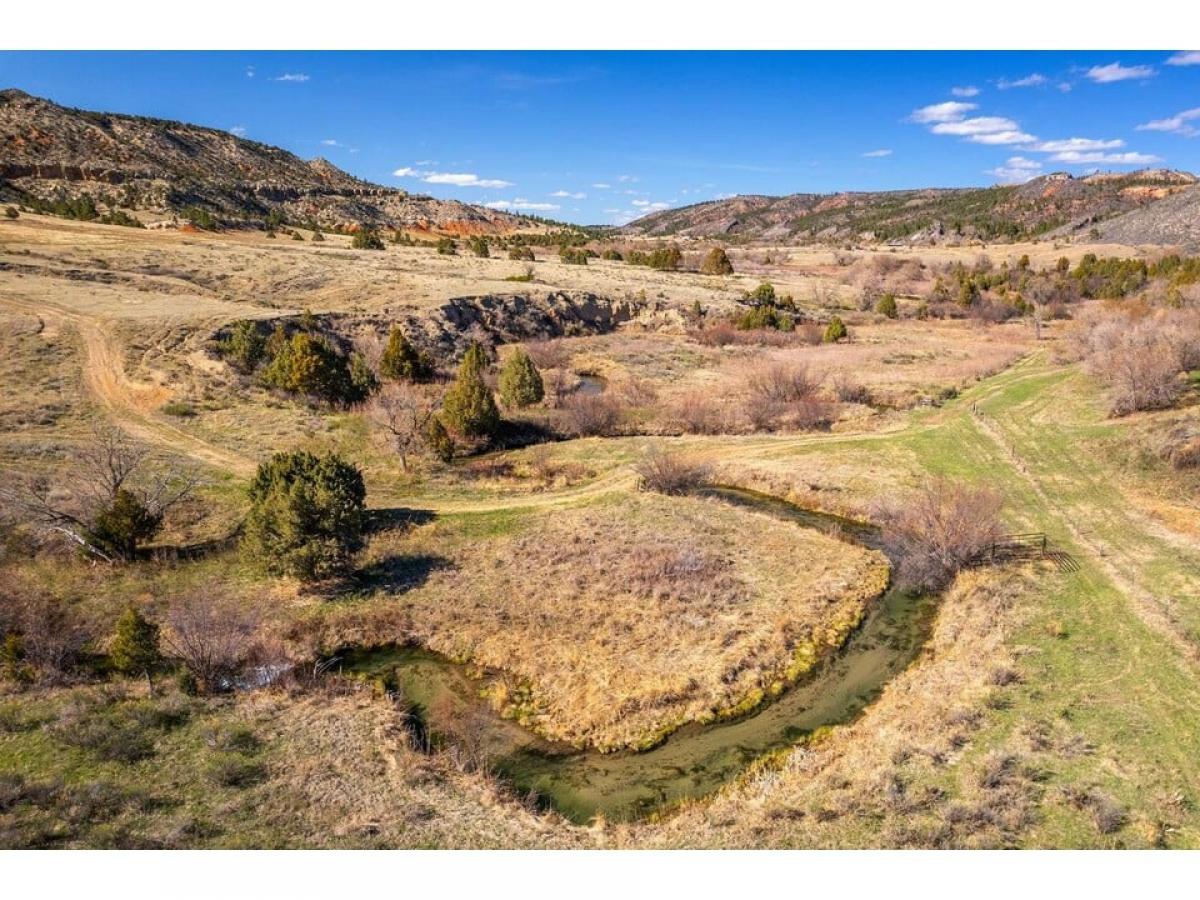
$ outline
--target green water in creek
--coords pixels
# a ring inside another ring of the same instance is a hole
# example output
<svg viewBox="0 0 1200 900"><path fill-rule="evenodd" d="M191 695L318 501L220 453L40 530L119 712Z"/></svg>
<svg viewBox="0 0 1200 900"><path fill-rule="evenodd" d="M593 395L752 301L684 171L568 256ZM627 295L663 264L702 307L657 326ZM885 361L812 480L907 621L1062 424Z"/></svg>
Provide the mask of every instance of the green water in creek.
<svg viewBox="0 0 1200 900"><path fill-rule="evenodd" d="M371 677L386 676L410 702L424 729L435 737L440 732L439 717L471 718L473 739L489 766L522 793L532 792L575 822L586 823L599 813L610 821L636 819L670 804L708 794L738 775L763 754L793 745L817 728L845 723L862 711L891 679L914 659L929 633L937 598L912 594L892 588L879 598L844 646L808 676L754 712L738 719L684 726L651 751L603 754L549 743L511 721L499 717L479 695L481 683L471 677L467 667L419 648L397 647L349 653L341 662L343 670ZM813 528L838 530L844 538L878 549L878 533L871 527L803 509L785 501L739 489L710 487L703 493Z"/></svg>

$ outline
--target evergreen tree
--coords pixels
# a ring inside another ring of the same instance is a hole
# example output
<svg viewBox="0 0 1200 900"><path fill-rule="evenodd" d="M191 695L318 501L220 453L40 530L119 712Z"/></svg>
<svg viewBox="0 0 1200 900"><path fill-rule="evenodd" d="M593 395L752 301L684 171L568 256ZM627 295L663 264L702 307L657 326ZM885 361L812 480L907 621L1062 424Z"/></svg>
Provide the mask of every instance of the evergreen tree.
<svg viewBox="0 0 1200 900"><path fill-rule="evenodd" d="M365 227L356 231L352 239L352 248L356 249L379 250L384 250L385 246L382 239L374 228Z"/></svg>
<svg viewBox="0 0 1200 900"><path fill-rule="evenodd" d="M368 394L374 379L373 373L365 384L353 374L349 361L335 350L324 337L300 330L284 341L262 374L262 382L272 387L321 399L331 403L351 403L364 399ZM359 375L364 377L365 360L359 367Z"/></svg>
<svg viewBox="0 0 1200 900"><path fill-rule="evenodd" d="M499 429L500 416L490 389L483 378L487 363L483 348L473 341L460 364L455 381L447 393L443 402L443 414L448 426L463 435L470 438L493 437Z"/></svg>
<svg viewBox="0 0 1200 900"><path fill-rule="evenodd" d="M437 416L432 416L427 427L426 442L429 451L442 462L449 462L453 459L455 452L454 441L443 423Z"/></svg>
<svg viewBox="0 0 1200 900"><path fill-rule="evenodd" d="M898 316L898 308L894 294L888 293L881 296L875 306L875 311L890 319L896 319Z"/></svg>
<svg viewBox="0 0 1200 900"><path fill-rule="evenodd" d="M96 515L89 531L92 542L109 554L123 560L131 560L135 558L138 545L156 534L161 525L162 517L151 510L133 492L121 487L116 491L111 502Z"/></svg>
<svg viewBox="0 0 1200 900"><path fill-rule="evenodd" d="M109 653L110 661L115 670L127 676L144 675L152 693L153 689L152 674L161 662L159 643L159 626L143 617L134 607L130 605L117 621L115 633Z"/></svg>
<svg viewBox="0 0 1200 900"><path fill-rule="evenodd" d="M501 398L506 406L517 408L525 407L541 401L544 396L544 385L542 377L528 353L520 348L516 348L509 356L501 370L499 378L499 390Z"/></svg>
<svg viewBox="0 0 1200 900"><path fill-rule="evenodd" d="M848 332L844 323L839 316L834 315L830 321L824 333L823 340L826 343L836 343L848 337Z"/></svg>
<svg viewBox="0 0 1200 900"><path fill-rule="evenodd" d="M266 341L255 322L248 320L239 320L231 325L229 335L220 342L220 352L234 368L245 374L252 372L263 359L266 351Z"/></svg>
<svg viewBox="0 0 1200 900"><path fill-rule="evenodd" d="M734 271L732 264L723 248L717 247L709 251L702 264L700 270L702 274L711 275L732 275Z"/></svg>
<svg viewBox="0 0 1200 900"><path fill-rule="evenodd" d="M390 333L387 345L380 359L380 374L383 378L391 380L420 381L426 380L433 375L433 366L427 355L417 350L399 327L393 327Z"/></svg>
<svg viewBox="0 0 1200 900"><path fill-rule="evenodd" d="M365 399L379 389L379 380L363 355L356 351L352 351L349 357L348 367L351 395L358 399Z"/></svg>
<svg viewBox="0 0 1200 900"><path fill-rule="evenodd" d="M260 465L249 491L251 508L246 521L243 543L245 551L270 573L291 575L306 580L325 578L345 571L353 554L362 548L365 507L365 489L361 471L334 454L319 457L307 452L276 453L270 460Z"/></svg>
<svg viewBox="0 0 1200 900"><path fill-rule="evenodd" d="M677 270L683 262L683 254L675 244L670 246L653 250L649 257L649 266L655 269L669 271Z"/></svg>

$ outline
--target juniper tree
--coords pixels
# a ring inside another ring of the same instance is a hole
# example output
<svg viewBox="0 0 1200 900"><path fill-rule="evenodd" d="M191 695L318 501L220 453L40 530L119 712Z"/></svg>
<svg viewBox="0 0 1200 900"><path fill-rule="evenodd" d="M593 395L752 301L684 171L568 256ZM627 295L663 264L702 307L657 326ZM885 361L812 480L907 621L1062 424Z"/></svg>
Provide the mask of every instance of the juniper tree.
<svg viewBox="0 0 1200 900"><path fill-rule="evenodd" d="M128 676L142 675L146 678L150 692L153 693L152 672L161 664L161 653L159 645L160 631L159 626L143 617L134 607L129 606L117 621L115 633L109 652L110 661L114 670Z"/></svg>
<svg viewBox="0 0 1200 900"><path fill-rule="evenodd" d="M544 383L541 375L528 353L518 347L508 358L501 370L499 378L499 389L501 398L506 406L521 408L540 402L544 396Z"/></svg>
<svg viewBox="0 0 1200 900"><path fill-rule="evenodd" d="M433 365L427 355L417 350L399 327L393 327L389 335L387 345L380 359L379 370L382 377L389 380L422 381L428 379L433 373Z"/></svg>
<svg viewBox="0 0 1200 900"><path fill-rule="evenodd" d="M732 264L723 248L717 247L709 251L702 264L700 270L702 274L711 275L726 275L733 274L734 270Z"/></svg>
<svg viewBox="0 0 1200 900"><path fill-rule="evenodd" d="M844 323L839 316L834 315L826 327L823 337L824 343L836 343L848 337L848 332Z"/></svg>
<svg viewBox="0 0 1200 900"><path fill-rule="evenodd" d="M249 490L251 506L245 525L242 548L270 573L291 575L304 580L325 578L345 571L352 555L362 547L365 511L365 489L361 471L333 453L320 457L307 452L276 453L270 460L260 465Z"/></svg>
<svg viewBox="0 0 1200 900"><path fill-rule="evenodd" d="M487 366L486 356L482 347L477 343L472 343L460 364L455 381L447 393L442 406L446 425L463 435L472 438L493 437L499 429L500 416L490 389L483 377Z"/></svg>

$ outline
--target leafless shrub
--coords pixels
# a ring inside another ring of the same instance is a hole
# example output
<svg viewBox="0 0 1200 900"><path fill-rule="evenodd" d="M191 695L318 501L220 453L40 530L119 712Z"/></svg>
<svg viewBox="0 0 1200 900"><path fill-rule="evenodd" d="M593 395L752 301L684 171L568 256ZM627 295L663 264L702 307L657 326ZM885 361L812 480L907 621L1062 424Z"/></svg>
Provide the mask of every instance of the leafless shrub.
<svg viewBox="0 0 1200 900"><path fill-rule="evenodd" d="M205 593L178 599L167 614L163 640L168 653L178 659L192 677L203 694L229 690L234 680L251 660L257 643L262 619L258 610L253 606L216 593Z"/></svg>
<svg viewBox="0 0 1200 900"><path fill-rule="evenodd" d="M819 430L828 428L834 419L833 409L829 403L815 396L808 396L797 401L790 406L789 417L796 427L802 430Z"/></svg>
<svg viewBox="0 0 1200 900"><path fill-rule="evenodd" d="M440 405L440 391L434 386L399 382L385 384L371 400L367 408L370 421L384 435L399 458L402 470L407 471L409 457L426 449L429 435L430 424Z"/></svg>
<svg viewBox="0 0 1200 900"><path fill-rule="evenodd" d="M819 388L820 380L811 375L807 366L800 363L769 362L757 365L748 371L746 378L747 388L751 393L772 401L783 403L790 403L811 397Z"/></svg>
<svg viewBox="0 0 1200 900"><path fill-rule="evenodd" d="M615 389L622 401L632 407L648 407L657 402L658 393L653 384L644 379L636 378L629 378L621 381L616 385Z"/></svg>
<svg viewBox="0 0 1200 900"><path fill-rule="evenodd" d="M617 432L623 417L623 410L619 402L609 394L587 394L577 393L572 395L562 403L563 418L567 431L576 436L611 436Z"/></svg>
<svg viewBox="0 0 1200 900"><path fill-rule="evenodd" d="M720 434L726 430L726 417L722 406L708 394L698 391L690 391L676 398L670 407L669 418L673 425L686 433L695 434Z"/></svg>
<svg viewBox="0 0 1200 900"><path fill-rule="evenodd" d="M1088 370L1108 387L1110 392L1110 412L1118 416L1141 410L1166 408L1174 404L1184 388L1180 376L1183 366L1181 353L1187 346L1186 341L1181 341L1161 317L1147 317L1136 321L1122 315L1091 323L1084 337L1085 360Z"/></svg>
<svg viewBox="0 0 1200 900"><path fill-rule="evenodd" d="M899 558L897 580L904 587L919 590L937 590L947 585L957 572L977 559L997 541L1003 533L1001 520L1002 500L999 494L988 488L937 478L902 498L881 504L876 513L884 526L884 539L890 551Z"/></svg>
<svg viewBox="0 0 1200 900"><path fill-rule="evenodd" d="M711 470L707 463L675 454L656 452L650 454L634 467L640 478L639 484L641 489L669 495L678 495L688 493L702 486L710 478Z"/></svg>
<svg viewBox="0 0 1200 900"><path fill-rule="evenodd" d="M706 346L719 347L738 344L742 335L729 320L717 320L706 324L695 333L696 340Z"/></svg>
<svg viewBox="0 0 1200 900"><path fill-rule="evenodd" d="M786 405L770 398L757 393L750 393L742 403L742 411L751 430L757 432L775 430L778 426L781 418L786 410Z"/></svg>
<svg viewBox="0 0 1200 900"><path fill-rule="evenodd" d="M97 627L83 616L75 605L34 585L9 583L0 593L0 639L12 636L12 647L17 651L19 672L9 673L45 680L58 680L69 673L86 647L97 638Z"/></svg>
<svg viewBox="0 0 1200 900"><path fill-rule="evenodd" d="M446 751L456 768L465 772L485 771L489 762L488 739L491 724L488 712L476 704L465 705L448 694L443 694L433 705L430 718L436 730L436 736L444 745Z"/></svg>
<svg viewBox="0 0 1200 900"><path fill-rule="evenodd" d="M794 333L796 342L804 345L815 346L823 343L824 331L824 327L818 323L814 322L802 322L797 324Z"/></svg>
<svg viewBox="0 0 1200 900"><path fill-rule="evenodd" d="M968 317L982 324L1000 324L1018 316L1020 312L1011 304L987 300L981 300L969 306Z"/></svg>
<svg viewBox="0 0 1200 900"><path fill-rule="evenodd" d="M846 372L837 372L831 378L830 385L835 397L841 402L850 403L856 403L868 405L872 404L872 395L870 389L851 374Z"/></svg>
<svg viewBox="0 0 1200 900"><path fill-rule="evenodd" d="M539 370L556 369L566 369L569 365L571 355L562 339L547 339L549 340L531 341L526 342L522 345Z"/></svg>

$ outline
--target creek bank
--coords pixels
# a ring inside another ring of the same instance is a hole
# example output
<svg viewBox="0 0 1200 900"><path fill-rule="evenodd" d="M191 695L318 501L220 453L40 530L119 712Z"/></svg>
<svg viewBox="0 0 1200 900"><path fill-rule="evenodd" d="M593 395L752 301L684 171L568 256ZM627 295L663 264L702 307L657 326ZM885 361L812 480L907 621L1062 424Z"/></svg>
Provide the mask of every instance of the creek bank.
<svg viewBox="0 0 1200 900"><path fill-rule="evenodd" d="M418 648L395 647L352 653L342 661L343 670L366 677L384 679L413 705L425 730L458 741L470 741L479 757L523 794L533 794L574 821L585 824L598 814L611 821L638 818L687 800L702 797L735 778L761 757L791 746L816 730L848 722L861 712L892 677L904 669L920 650L931 626L937 598L912 595L892 587L857 622L847 625L845 644L796 667L794 678L706 723L690 722L657 740L652 749L606 753L551 743L494 711L480 696L483 688L475 669ZM713 488L707 493L810 527L836 532L844 539L878 549L879 533L870 526L802 509L784 501L731 488Z"/></svg>

